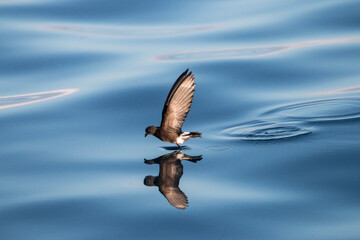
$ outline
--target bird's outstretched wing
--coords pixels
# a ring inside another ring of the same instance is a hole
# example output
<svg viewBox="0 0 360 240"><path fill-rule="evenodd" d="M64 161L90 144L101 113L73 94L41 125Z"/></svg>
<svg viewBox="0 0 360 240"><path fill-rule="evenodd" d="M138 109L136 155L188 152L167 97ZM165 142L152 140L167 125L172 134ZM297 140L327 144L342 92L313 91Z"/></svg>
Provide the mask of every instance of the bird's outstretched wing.
<svg viewBox="0 0 360 240"><path fill-rule="evenodd" d="M188 200L185 194L177 187L169 189L167 189L167 191L162 192L162 193L172 206L179 209L184 209L188 207Z"/></svg>
<svg viewBox="0 0 360 240"><path fill-rule="evenodd" d="M179 133L181 132L181 128L184 122L187 115L190 110L193 98L194 90L196 84L194 82L194 76L192 72L188 73L188 69L183 73L181 74L172 87L169 93L163 108L162 117L161 128L172 128Z"/></svg>

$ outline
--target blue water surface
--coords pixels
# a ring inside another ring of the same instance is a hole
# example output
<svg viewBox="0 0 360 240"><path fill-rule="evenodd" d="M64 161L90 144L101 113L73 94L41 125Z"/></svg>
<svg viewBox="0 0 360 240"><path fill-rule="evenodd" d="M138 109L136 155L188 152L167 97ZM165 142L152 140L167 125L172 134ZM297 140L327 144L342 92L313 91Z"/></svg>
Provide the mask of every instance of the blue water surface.
<svg viewBox="0 0 360 240"><path fill-rule="evenodd" d="M55 240L180 239L352 240L360 239L360 27L360 2L352 0L338 1L283 0L207 1L126 1L106 0L102 1L0 0L0 239L9 240ZM183 131L201 131L204 137L186 141L183 152L153 137L144 138L144 129L149 125L159 125L163 103L174 81L187 67L194 73L197 85L192 109L183 127ZM169 196L164 189L163 181L173 183Z"/></svg>

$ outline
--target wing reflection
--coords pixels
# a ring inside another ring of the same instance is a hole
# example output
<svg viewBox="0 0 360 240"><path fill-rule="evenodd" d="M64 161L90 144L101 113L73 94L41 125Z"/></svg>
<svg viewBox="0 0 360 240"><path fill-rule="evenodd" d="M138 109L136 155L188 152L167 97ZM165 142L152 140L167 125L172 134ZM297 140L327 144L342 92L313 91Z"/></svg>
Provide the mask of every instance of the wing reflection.
<svg viewBox="0 0 360 240"><path fill-rule="evenodd" d="M144 163L149 164L160 164L159 176L146 176L144 180L144 185L149 186L158 186L159 190L169 202L173 207L180 209L184 209L188 207L188 200L186 195L180 190L179 185L179 181L183 174L183 166L180 160L187 160L194 163L202 159L202 155L196 156L190 156L182 153L182 151L174 151L174 152L160 156L160 157L150 160L145 159Z"/></svg>

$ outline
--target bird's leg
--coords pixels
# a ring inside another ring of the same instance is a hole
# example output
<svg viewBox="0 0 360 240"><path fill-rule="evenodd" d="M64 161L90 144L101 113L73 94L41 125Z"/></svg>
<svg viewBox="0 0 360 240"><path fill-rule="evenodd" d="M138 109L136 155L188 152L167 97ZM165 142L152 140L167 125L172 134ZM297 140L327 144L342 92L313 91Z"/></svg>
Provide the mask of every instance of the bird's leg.
<svg viewBox="0 0 360 240"><path fill-rule="evenodd" d="M178 143L177 146L178 146L181 151L182 149L182 148Z"/></svg>

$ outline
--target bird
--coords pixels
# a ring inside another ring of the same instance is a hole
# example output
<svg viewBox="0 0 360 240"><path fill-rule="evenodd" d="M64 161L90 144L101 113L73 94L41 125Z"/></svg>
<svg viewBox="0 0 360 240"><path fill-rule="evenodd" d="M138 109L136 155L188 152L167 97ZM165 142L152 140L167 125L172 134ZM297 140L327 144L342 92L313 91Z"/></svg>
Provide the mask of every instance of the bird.
<svg viewBox="0 0 360 240"><path fill-rule="evenodd" d="M180 209L184 209L188 207L188 200L187 196L183 193L179 187L180 178L182 177L183 173L183 166L180 160L186 160L190 161L194 163L202 159L202 155L196 156L191 156L184 154L180 151L174 151L174 152L166 154L154 159L150 160L143 159L145 164L159 164L160 168L159 175L155 177L149 175L144 178L144 185L149 186L158 186L159 190L173 207Z"/></svg>
<svg viewBox="0 0 360 240"><path fill-rule="evenodd" d="M163 108L162 114L162 118L161 123L159 127L152 126L148 126L145 130L145 137L148 135L153 135L162 141L171 143L175 144L182 150L181 144L188 140L191 138L203 137L200 132L182 132L182 126L190 110L192 104L193 96L195 91L194 74L187 69L187 70L180 75L173 85L168 95Z"/></svg>

